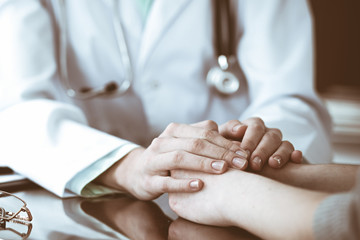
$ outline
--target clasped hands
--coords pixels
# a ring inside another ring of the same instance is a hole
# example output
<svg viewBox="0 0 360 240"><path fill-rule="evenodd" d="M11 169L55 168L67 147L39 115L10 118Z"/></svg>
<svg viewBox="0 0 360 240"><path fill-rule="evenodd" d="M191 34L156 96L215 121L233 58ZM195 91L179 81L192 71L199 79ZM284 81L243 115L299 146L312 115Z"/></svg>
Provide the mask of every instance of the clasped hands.
<svg viewBox="0 0 360 240"><path fill-rule="evenodd" d="M97 181L108 186L125 191L142 200L151 200L166 192L195 192L201 190L203 183L201 179L196 178L184 179L171 177L171 172L178 170L189 170L214 174L223 174L229 167L241 170L250 169L254 171L260 171L265 163L274 168L280 168L289 161L300 163L302 159L302 153L295 150L290 142L282 140L282 134L279 129L267 128L261 118L251 118L244 121L232 120L219 126L214 122L209 120L189 125L172 123L146 148L138 148L134 150L99 177Z"/></svg>

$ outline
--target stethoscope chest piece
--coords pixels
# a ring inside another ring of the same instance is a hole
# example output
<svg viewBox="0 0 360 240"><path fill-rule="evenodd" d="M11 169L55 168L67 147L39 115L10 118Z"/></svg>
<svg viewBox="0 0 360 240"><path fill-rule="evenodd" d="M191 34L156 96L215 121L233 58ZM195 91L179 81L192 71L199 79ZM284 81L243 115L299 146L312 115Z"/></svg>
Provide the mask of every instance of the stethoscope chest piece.
<svg viewBox="0 0 360 240"><path fill-rule="evenodd" d="M232 73L228 71L229 67L229 63L227 57L223 55L222 55L218 57L218 66L211 68L208 73L206 79L208 86L215 88L218 92L225 95L229 95L233 94L239 90L240 86L240 82L238 78Z"/></svg>

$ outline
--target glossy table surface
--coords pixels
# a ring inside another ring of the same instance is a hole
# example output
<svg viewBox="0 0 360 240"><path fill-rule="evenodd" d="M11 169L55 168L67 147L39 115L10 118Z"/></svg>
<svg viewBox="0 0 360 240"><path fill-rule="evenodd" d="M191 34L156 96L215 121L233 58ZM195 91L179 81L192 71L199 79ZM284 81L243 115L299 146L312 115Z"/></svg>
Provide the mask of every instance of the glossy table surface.
<svg viewBox="0 0 360 240"><path fill-rule="evenodd" d="M33 216L33 220L31 226L26 226L14 223L8 226L8 230L0 230L0 239L23 239L17 234L22 233L25 235L29 234L28 239L152 239L156 240L169 239L222 239L257 239L254 236L240 229L231 227L227 228L201 225L179 218L169 207L166 193L154 201L140 201L124 195L109 196L105 197L88 199L82 198L71 198L61 199L37 186L31 184L20 188L7 190L26 201L27 205Z"/></svg>

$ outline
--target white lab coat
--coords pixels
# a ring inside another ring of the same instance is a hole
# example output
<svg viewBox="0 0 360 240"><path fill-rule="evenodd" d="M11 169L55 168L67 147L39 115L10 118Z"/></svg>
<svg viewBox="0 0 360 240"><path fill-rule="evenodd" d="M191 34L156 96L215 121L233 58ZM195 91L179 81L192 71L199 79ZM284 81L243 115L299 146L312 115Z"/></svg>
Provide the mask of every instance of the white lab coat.
<svg viewBox="0 0 360 240"><path fill-rule="evenodd" d="M205 81L206 73L215 63L212 39L211 0L155 0L144 25L135 1L120 0L118 9L133 65L134 81L132 88L124 97L80 101L67 97L59 80L57 62L57 0L49 0L45 6L38 0L0 0L0 161L58 195L62 195L67 182L80 171L111 151L123 147L123 156L132 149L131 143L145 145L171 122L190 123L211 119L221 124L231 119L244 119L257 116L262 118L268 127L276 127L282 130L284 138L291 141L297 149L302 150L307 160L314 163L329 162L331 158L329 138L330 119L314 90L313 44L312 25L309 7L305 0L242 0L237 3L238 25L236 35L238 60L245 77L241 77L241 91L230 97L223 97L210 90ZM124 72L112 25L111 1L67 0L66 5L68 28L68 75L73 87L78 88L88 85L96 87L112 80L122 81Z"/></svg>

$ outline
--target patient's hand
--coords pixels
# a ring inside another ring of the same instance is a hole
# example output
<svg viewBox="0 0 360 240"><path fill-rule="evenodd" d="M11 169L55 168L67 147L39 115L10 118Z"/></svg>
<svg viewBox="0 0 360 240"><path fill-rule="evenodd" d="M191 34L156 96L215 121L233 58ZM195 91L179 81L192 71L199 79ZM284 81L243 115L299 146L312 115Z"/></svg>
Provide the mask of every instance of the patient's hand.
<svg viewBox="0 0 360 240"><path fill-rule="evenodd" d="M188 194L184 193L169 193L169 203L171 208L181 217L197 223L220 226L232 226L231 217L228 215L232 214L230 209L233 201L241 202L242 195L240 194L234 198L228 198L229 194L232 193L235 188L241 192L246 190L241 182L238 177L244 174L251 174L242 171L238 171L233 169L230 169L219 177L215 175L205 174L198 172L176 170L171 172L172 177L177 178L183 178L196 177L201 179L205 182L203 189L199 192Z"/></svg>
<svg viewBox="0 0 360 240"><path fill-rule="evenodd" d="M227 226L236 226L244 229L262 238L277 239L311 239L312 229L312 218L317 207L321 201L329 195L322 192L317 192L293 187L253 173L231 169L221 175L213 175L195 172L183 171L176 170L171 173L174 178L191 177L198 176L204 183L203 189L195 193L179 193L169 194L169 203L171 208L181 217L194 222L208 225Z"/></svg>

